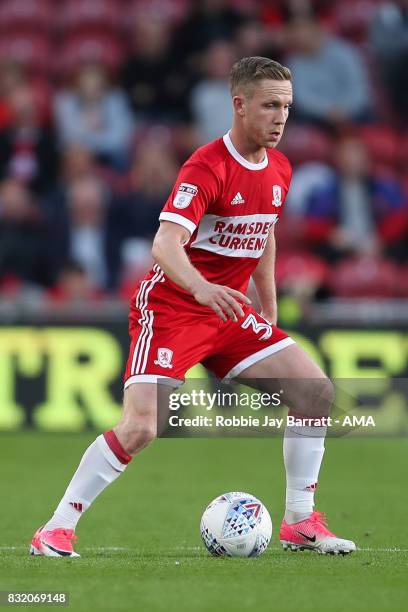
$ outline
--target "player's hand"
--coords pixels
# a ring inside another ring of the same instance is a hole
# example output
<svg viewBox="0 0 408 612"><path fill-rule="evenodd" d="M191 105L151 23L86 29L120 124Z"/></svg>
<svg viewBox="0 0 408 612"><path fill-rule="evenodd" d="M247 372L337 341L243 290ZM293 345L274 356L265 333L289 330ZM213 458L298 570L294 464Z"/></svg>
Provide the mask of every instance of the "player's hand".
<svg viewBox="0 0 408 612"><path fill-rule="evenodd" d="M196 301L202 305L212 308L223 321L227 321L229 317L232 321L237 322L239 317L244 317L244 312L241 304L250 304L251 300L241 292L225 286L212 283L203 280L192 292Z"/></svg>

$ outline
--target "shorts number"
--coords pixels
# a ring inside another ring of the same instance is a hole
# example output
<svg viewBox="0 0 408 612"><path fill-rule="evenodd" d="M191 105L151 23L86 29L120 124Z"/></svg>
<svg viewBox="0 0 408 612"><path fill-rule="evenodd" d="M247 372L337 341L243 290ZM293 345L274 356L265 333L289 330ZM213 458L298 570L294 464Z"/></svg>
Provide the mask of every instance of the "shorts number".
<svg viewBox="0 0 408 612"><path fill-rule="evenodd" d="M251 326L254 333L258 334L263 331L264 331L263 335L258 338L260 340L265 340L271 337L272 333L272 325L265 323L259 323L253 314L249 314L241 326L244 330Z"/></svg>

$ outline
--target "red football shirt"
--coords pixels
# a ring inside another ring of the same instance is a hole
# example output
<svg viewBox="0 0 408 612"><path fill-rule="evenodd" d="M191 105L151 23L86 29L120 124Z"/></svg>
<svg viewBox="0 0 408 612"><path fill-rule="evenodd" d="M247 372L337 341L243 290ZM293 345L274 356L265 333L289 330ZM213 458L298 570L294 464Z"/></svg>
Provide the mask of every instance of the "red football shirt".
<svg viewBox="0 0 408 612"><path fill-rule="evenodd" d="M264 250L271 228L278 220L288 191L292 172L291 165L284 155L274 149L268 149L262 163L252 163L243 158L235 148L228 133L222 138L218 139L198 149L182 166L172 192L159 217L161 221L172 221L188 229L191 235L186 250L191 262L208 281L228 286L245 293L251 276ZM189 294L165 276L161 283L162 288L166 286L191 298ZM151 278L155 272L151 271L146 279Z"/></svg>

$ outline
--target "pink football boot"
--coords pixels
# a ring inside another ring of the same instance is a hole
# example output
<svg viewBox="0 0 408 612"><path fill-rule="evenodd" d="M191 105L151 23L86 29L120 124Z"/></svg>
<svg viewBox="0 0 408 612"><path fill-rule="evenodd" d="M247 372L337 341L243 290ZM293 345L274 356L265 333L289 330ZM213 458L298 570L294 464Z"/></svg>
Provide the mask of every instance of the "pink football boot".
<svg viewBox="0 0 408 612"><path fill-rule="evenodd" d="M51 557L80 557L80 555L73 550L72 541L78 540L72 529L67 529L59 528L46 532L42 526L36 532L33 537L30 548L30 555L41 555Z"/></svg>
<svg viewBox="0 0 408 612"><path fill-rule="evenodd" d="M321 554L339 554L343 555L348 554L356 550L356 546L354 542L339 538L328 530L324 513L315 511L309 518L294 524L289 524L283 519L280 531L280 542L285 550L290 549L294 551L308 549L313 550Z"/></svg>

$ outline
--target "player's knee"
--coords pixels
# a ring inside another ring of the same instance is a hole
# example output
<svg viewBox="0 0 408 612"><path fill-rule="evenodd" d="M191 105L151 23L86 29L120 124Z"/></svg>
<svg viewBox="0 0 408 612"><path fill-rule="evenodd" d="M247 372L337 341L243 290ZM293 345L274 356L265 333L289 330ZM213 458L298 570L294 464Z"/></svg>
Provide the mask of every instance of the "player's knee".
<svg viewBox="0 0 408 612"><path fill-rule="evenodd" d="M157 436L157 427L156 422L152 423L147 422L138 425L131 433L131 438L136 451L139 448L144 447L153 441Z"/></svg>
<svg viewBox="0 0 408 612"><path fill-rule="evenodd" d="M334 400L334 388L332 382L326 377L311 379L303 381L295 389L295 394L292 408L298 413L307 416L318 417L325 416L329 416L331 407Z"/></svg>
<svg viewBox="0 0 408 612"><path fill-rule="evenodd" d="M328 416L330 413L331 407L334 401L335 392L333 383L329 378L325 377L326 378L317 379L313 383L311 403L310 409L318 416Z"/></svg>
<svg viewBox="0 0 408 612"><path fill-rule="evenodd" d="M157 422L154 409L134 412L126 411L116 428L119 434L126 452L130 454L134 454L145 447L157 437Z"/></svg>
<svg viewBox="0 0 408 612"><path fill-rule="evenodd" d="M153 441L156 437L156 430L157 432L156 422L139 422L141 423L127 424L122 426L121 435L126 452L130 454L134 454L141 450Z"/></svg>

